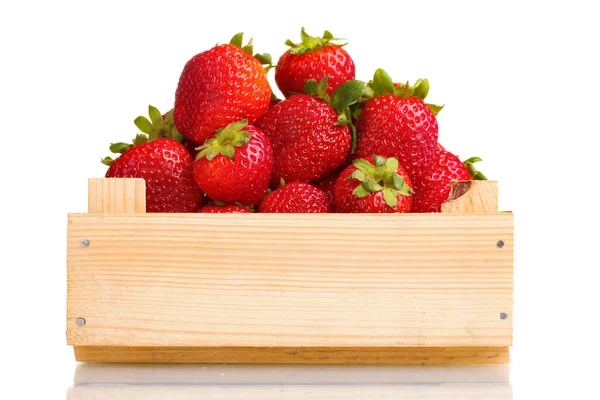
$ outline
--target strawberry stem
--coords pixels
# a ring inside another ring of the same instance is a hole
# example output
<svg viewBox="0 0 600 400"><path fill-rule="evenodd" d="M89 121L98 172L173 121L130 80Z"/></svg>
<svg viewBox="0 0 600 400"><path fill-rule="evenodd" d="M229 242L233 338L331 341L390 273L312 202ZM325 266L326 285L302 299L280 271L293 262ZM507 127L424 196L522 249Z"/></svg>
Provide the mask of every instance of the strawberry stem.
<svg viewBox="0 0 600 400"><path fill-rule="evenodd" d="M479 162L483 161L481 158L477 157L472 157L462 162L464 163L463 164L466 168L472 180L487 180L487 177L481 172L477 170L473 164Z"/></svg>
<svg viewBox="0 0 600 400"><path fill-rule="evenodd" d="M344 46L347 43L341 44L331 43L331 42L344 40L346 39L336 38L329 31L325 30L322 37L314 37L307 34L304 27L302 27L301 32L301 42L297 44L288 39L285 43L286 45L290 46L290 52L293 54L302 54L314 50L316 50L328 45Z"/></svg>

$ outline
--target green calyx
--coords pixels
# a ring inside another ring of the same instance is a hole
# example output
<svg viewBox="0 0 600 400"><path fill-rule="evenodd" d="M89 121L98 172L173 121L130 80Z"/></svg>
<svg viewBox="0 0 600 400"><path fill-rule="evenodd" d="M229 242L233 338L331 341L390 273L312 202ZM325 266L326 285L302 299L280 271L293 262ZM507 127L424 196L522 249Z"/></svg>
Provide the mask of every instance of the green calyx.
<svg viewBox="0 0 600 400"><path fill-rule="evenodd" d="M199 151L196 157L196 161L205 157L209 160L213 160L219 153L226 157L233 159L235 155L235 147L240 147L246 145L250 139L250 133L244 130L249 121L244 119L233 123L222 129L216 133L214 138L207 140L205 144L195 149Z"/></svg>
<svg viewBox="0 0 600 400"><path fill-rule="evenodd" d="M364 159L357 159L352 162L357 169L351 173L347 179L352 180L357 180L361 182L353 191L353 195L362 198L367 196L373 193L382 192L386 204L394 209L397 208L397 195L410 196L413 192L412 188L405 182L404 178L397 174L398 165L398 159L394 157L386 158L377 155L373 156L374 165Z"/></svg>
<svg viewBox="0 0 600 400"><path fill-rule="evenodd" d="M368 84L372 91L373 97L389 94L402 98L416 97L424 101L429 92L429 83L427 79L418 79L413 86L408 83L410 82L395 84L390 76L382 69L377 69L372 80ZM437 116L443 107L443 106L427 103L426 104L433 114Z"/></svg>
<svg viewBox="0 0 600 400"><path fill-rule="evenodd" d="M131 143L120 142L111 144L109 148L112 153L117 154L122 154L131 148L148 142L154 140L162 138L170 138L179 142L183 142L183 137L178 131L175 126L173 116L173 108L163 117L159 110L151 105L149 105L148 110L149 118L143 116L139 116L134 120L134 124L143 133L138 133ZM109 166L116 160L110 157L106 157L100 160L105 165Z"/></svg>
<svg viewBox="0 0 600 400"><path fill-rule="evenodd" d="M328 76L326 76L318 83L313 79L308 80L304 85L304 89L307 94L316 96L324 101L331 106L338 112L339 116L336 125L347 125L350 127L352 136L352 147L351 151L353 154L356 148L357 140L356 129L352 123L352 119L359 111L359 103L366 101L366 99L373 97L371 88L365 82L358 80L353 80L347 81L340 85L333 93L331 97L328 96L327 91L328 86L327 84Z"/></svg>
<svg viewBox="0 0 600 400"><path fill-rule="evenodd" d="M473 164L482 161L482 159L478 157L472 157L462 162L464 163L463 164L466 168L472 180L487 180L487 177L481 172L477 170Z"/></svg>
<svg viewBox="0 0 600 400"><path fill-rule="evenodd" d="M267 72L277 66L272 64L272 56L268 53L258 53L254 54L253 41L252 37L247 44L243 46L243 31L234 35L230 41L229 44L233 45L242 49L244 52L258 60L264 67Z"/></svg>
<svg viewBox="0 0 600 400"><path fill-rule="evenodd" d="M325 30L322 37L313 37L307 34L304 27L301 30L301 42L297 44L288 39L285 43L286 45L290 46L290 52L293 54L302 54L314 50L319 49L327 45L334 45L342 47L347 43L339 44L330 42L344 40L346 39L336 38L329 31Z"/></svg>

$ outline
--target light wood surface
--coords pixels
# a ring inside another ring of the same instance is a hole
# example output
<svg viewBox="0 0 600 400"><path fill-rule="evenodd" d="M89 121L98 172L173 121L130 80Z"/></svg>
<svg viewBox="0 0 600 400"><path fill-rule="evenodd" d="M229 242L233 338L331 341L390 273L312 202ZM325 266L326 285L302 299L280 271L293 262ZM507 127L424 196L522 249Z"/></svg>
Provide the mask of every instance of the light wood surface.
<svg viewBox="0 0 600 400"><path fill-rule="evenodd" d="M498 212L498 190L497 181L456 181L451 183L451 193L448 200L442 204L441 213L494 213Z"/></svg>
<svg viewBox="0 0 600 400"><path fill-rule="evenodd" d="M88 213L146 213L145 180L137 178L124 179L118 178L90 178L88 181Z"/></svg>
<svg viewBox="0 0 600 400"><path fill-rule="evenodd" d="M373 347L353 348L331 347L326 348L316 347L293 348L245 347L130 347L105 346L74 346L76 360L83 362L144 363L219 363L286 364L366 364L387 365L391 364L418 365L487 365L508 363L510 359L508 347L451 347L447 348L433 347Z"/></svg>
<svg viewBox="0 0 600 400"><path fill-rule="evenodd" d="M172 346L329 347L509 346L512 342L513 220L511 213L485 214L321 215L232 214L228 215L142 214L133 215L73 214L68 217L68 295L67 336L69 344L79 346ZM86 318L85 326L76 326L76 318ZM496 246L498 240L505 241L502 250ZM89 240L89 247L80 246L83 239ZM509 318L502 320L499 316L504 311Z"/></svg>

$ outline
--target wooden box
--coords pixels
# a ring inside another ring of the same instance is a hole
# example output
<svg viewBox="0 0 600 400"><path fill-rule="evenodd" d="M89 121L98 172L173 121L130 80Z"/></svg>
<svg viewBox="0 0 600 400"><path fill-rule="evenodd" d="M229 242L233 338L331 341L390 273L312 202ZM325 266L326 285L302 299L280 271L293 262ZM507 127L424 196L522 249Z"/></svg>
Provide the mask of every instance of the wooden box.
<svg viewBox="0 0 600 400"><path fill-rule="evenodd" d="M497 211L497 183L492 181L456 182L450 197L439 214L145 214L145 182L140 179L89 179L89 213L68 215L67 276L67 343L74 347L76 360L92 362L325 363L402 364L507 364L512 340L513 280L513 213Z"/></svg>

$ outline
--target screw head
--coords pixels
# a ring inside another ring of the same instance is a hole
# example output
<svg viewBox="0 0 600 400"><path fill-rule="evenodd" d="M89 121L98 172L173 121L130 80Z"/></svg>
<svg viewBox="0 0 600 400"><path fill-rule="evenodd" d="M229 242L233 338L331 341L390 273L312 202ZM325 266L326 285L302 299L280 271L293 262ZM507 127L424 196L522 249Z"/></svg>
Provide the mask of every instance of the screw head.
<svg viewBox="0 0 600 400"><path fill-rule="evenodd" d="M507 313L503 312L500 313L500 318L503 320L507 319L508 316Z"/></svg>
<svg viewBox="0 0 600 400"><path fill-rule="evenodd" d="M501 240L500 239L497 243L497 247L499 248L503 248L505 244L505 242Z"/></svg>
<svg viewBox="0 0 600 400"><path fill-rule="evenodd" d="M81 241L81 245L84 247L88 247L90 243L88 239L84 239Z"/></svg>
<svg viewBox="0 0 600 400"><path fill-rule="evenodd" d="M76 325L79 326L83 326L87 323L86 322L84 318L77 318L76 321Z"/></svg>

